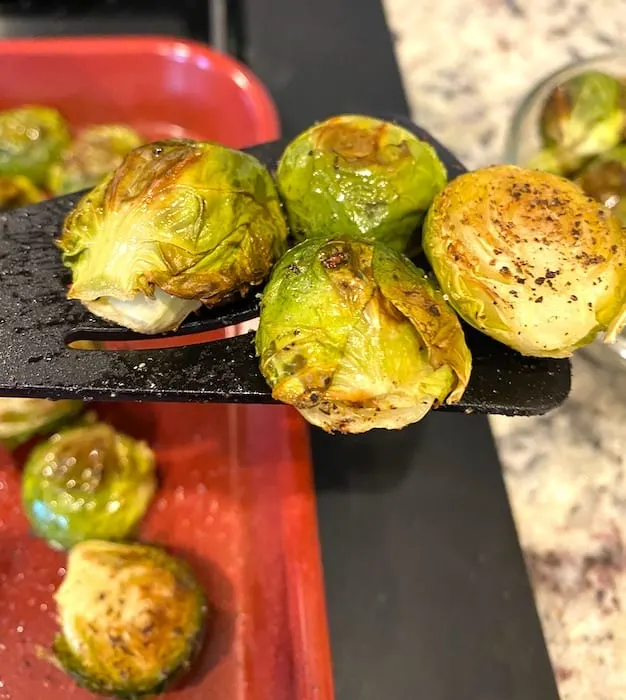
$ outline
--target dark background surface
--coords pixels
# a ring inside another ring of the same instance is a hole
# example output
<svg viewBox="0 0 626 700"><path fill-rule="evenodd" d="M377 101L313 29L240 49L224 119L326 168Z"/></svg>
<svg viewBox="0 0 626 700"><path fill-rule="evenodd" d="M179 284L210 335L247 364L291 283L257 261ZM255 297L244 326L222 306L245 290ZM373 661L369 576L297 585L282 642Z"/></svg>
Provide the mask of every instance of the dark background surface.
<svg viewBox="0 0 626 700"><path fill-rule="evenodd" d="M0 36L20 37L65 35L130 34L165 34L190 37L199 40L206 40L210 30L210 8L212 0L0 0Z"/></svg>
<svg viewBox="0 0 626 700"><path fill-rule="evenodd" d="M558 697L508 503L493 441L486 417L436 414L401 432L376 431L363 436L329 437L314 429L312 435L337 700L554 700ZM407 113L407 105L379 0L251 0L244 18L245 58L268 86L278 104L285 132L295 133L317 119L339 112Z"/></svg>
<svg viewBox="0 0 626 700"><path fill-rule="evenodd" d="M486 417L436 414L401 432L377 431L363 436L331 437L315 430L312 435L337 700L554 700L558 698ZM248 4L230 2L237 25L229 31L209 23L222 12L190 0L80 3L0 2L0 36L115 33L166 33L203 39L216 35L238 52L267 84L279 107L285 132L294 132L329 114L341 112L407 113L407 107L379 0L248 0Z"/></svg>

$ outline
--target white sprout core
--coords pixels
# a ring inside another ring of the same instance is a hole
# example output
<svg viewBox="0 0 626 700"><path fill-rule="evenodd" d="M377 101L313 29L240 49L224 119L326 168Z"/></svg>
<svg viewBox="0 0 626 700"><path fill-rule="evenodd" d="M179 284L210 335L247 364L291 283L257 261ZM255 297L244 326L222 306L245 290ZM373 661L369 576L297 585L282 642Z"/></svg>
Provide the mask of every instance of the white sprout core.
<svg viewBox="0 0 626 700"><path fill-rule="evenodd" d="M92 301L84 301L85 306L96 315L142 334L157 334L176 329L189 314L200 308L201 304L200 300L188 300L170 295L157 287L152 298L140 293L130 300L121 300L111 297L101 297Z"/></svg>

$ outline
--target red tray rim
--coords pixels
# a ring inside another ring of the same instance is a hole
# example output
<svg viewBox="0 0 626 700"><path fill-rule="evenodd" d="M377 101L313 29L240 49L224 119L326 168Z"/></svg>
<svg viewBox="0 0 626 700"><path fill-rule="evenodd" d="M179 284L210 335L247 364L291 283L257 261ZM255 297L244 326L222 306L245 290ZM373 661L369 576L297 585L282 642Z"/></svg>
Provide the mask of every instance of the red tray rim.
<svg viewBox="0 0 626 700"><path fill-rule="evenodd" d="M219 72L231 79L245 94L253 106L255 114L255 134L256 144L278 139L281 131L279 114L271 95L259 78L247 67L236 59L201 42L164 35L137 35L52 37L32 38L28 37L3 40L0 44L0 60L17 56L44 56L51 53L80 56L88 54L110 55L122 53L131 54L155 54L161 56L172 56L202 65L210 64Z"/></svg>

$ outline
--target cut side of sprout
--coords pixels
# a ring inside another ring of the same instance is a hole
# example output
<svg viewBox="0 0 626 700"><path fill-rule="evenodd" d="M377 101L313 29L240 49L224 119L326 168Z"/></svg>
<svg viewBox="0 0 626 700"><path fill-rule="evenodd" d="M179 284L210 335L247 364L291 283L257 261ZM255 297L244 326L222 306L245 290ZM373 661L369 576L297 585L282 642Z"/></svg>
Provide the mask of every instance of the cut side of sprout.
<svg viewBox="0 0 626 700"><path fill-rule="evenodd" d="M66 576L55 595L61 629L53 644L53 661L72 676L80 685L97 694L130 699L158 695L188 669L200 646L208 609L204 595L191 571L184 562L169 555L159 548L141 544L122 544L93 540L76 545L69 554Z"/></svg>

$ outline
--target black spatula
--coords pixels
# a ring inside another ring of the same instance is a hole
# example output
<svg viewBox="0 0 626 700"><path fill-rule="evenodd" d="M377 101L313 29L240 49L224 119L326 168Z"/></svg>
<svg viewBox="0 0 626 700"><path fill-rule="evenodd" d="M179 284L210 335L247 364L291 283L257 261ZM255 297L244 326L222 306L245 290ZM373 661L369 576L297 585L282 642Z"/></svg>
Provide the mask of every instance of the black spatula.
<svg viewBox="0 0 626 700"><path fill-rule="evenodd" d="M1 215L0 224L0 395L52 398L218 402L272 402L270 391L260 374L251 333L200 344L147 350L83 351L69 348L66 343L77 340L112 341L134 340L143 337L90 315L78 302L66 300L66 288L69 278L53 240L60 232L64 218L80 197L80 192ZM452 410L518 415L541 414L563 403L570 390L570 365L568 360L526 358L468 328L467 339L475 361L472 377L461 403ZM259 300L253 294L237 302L189 317L172 336L181 336L226 327L257 317ZM456 158L429 135L406 118L392 119L434 146L452 178L466 171ZM288 140L283 140L246 149L273 170Z"/></svg>

